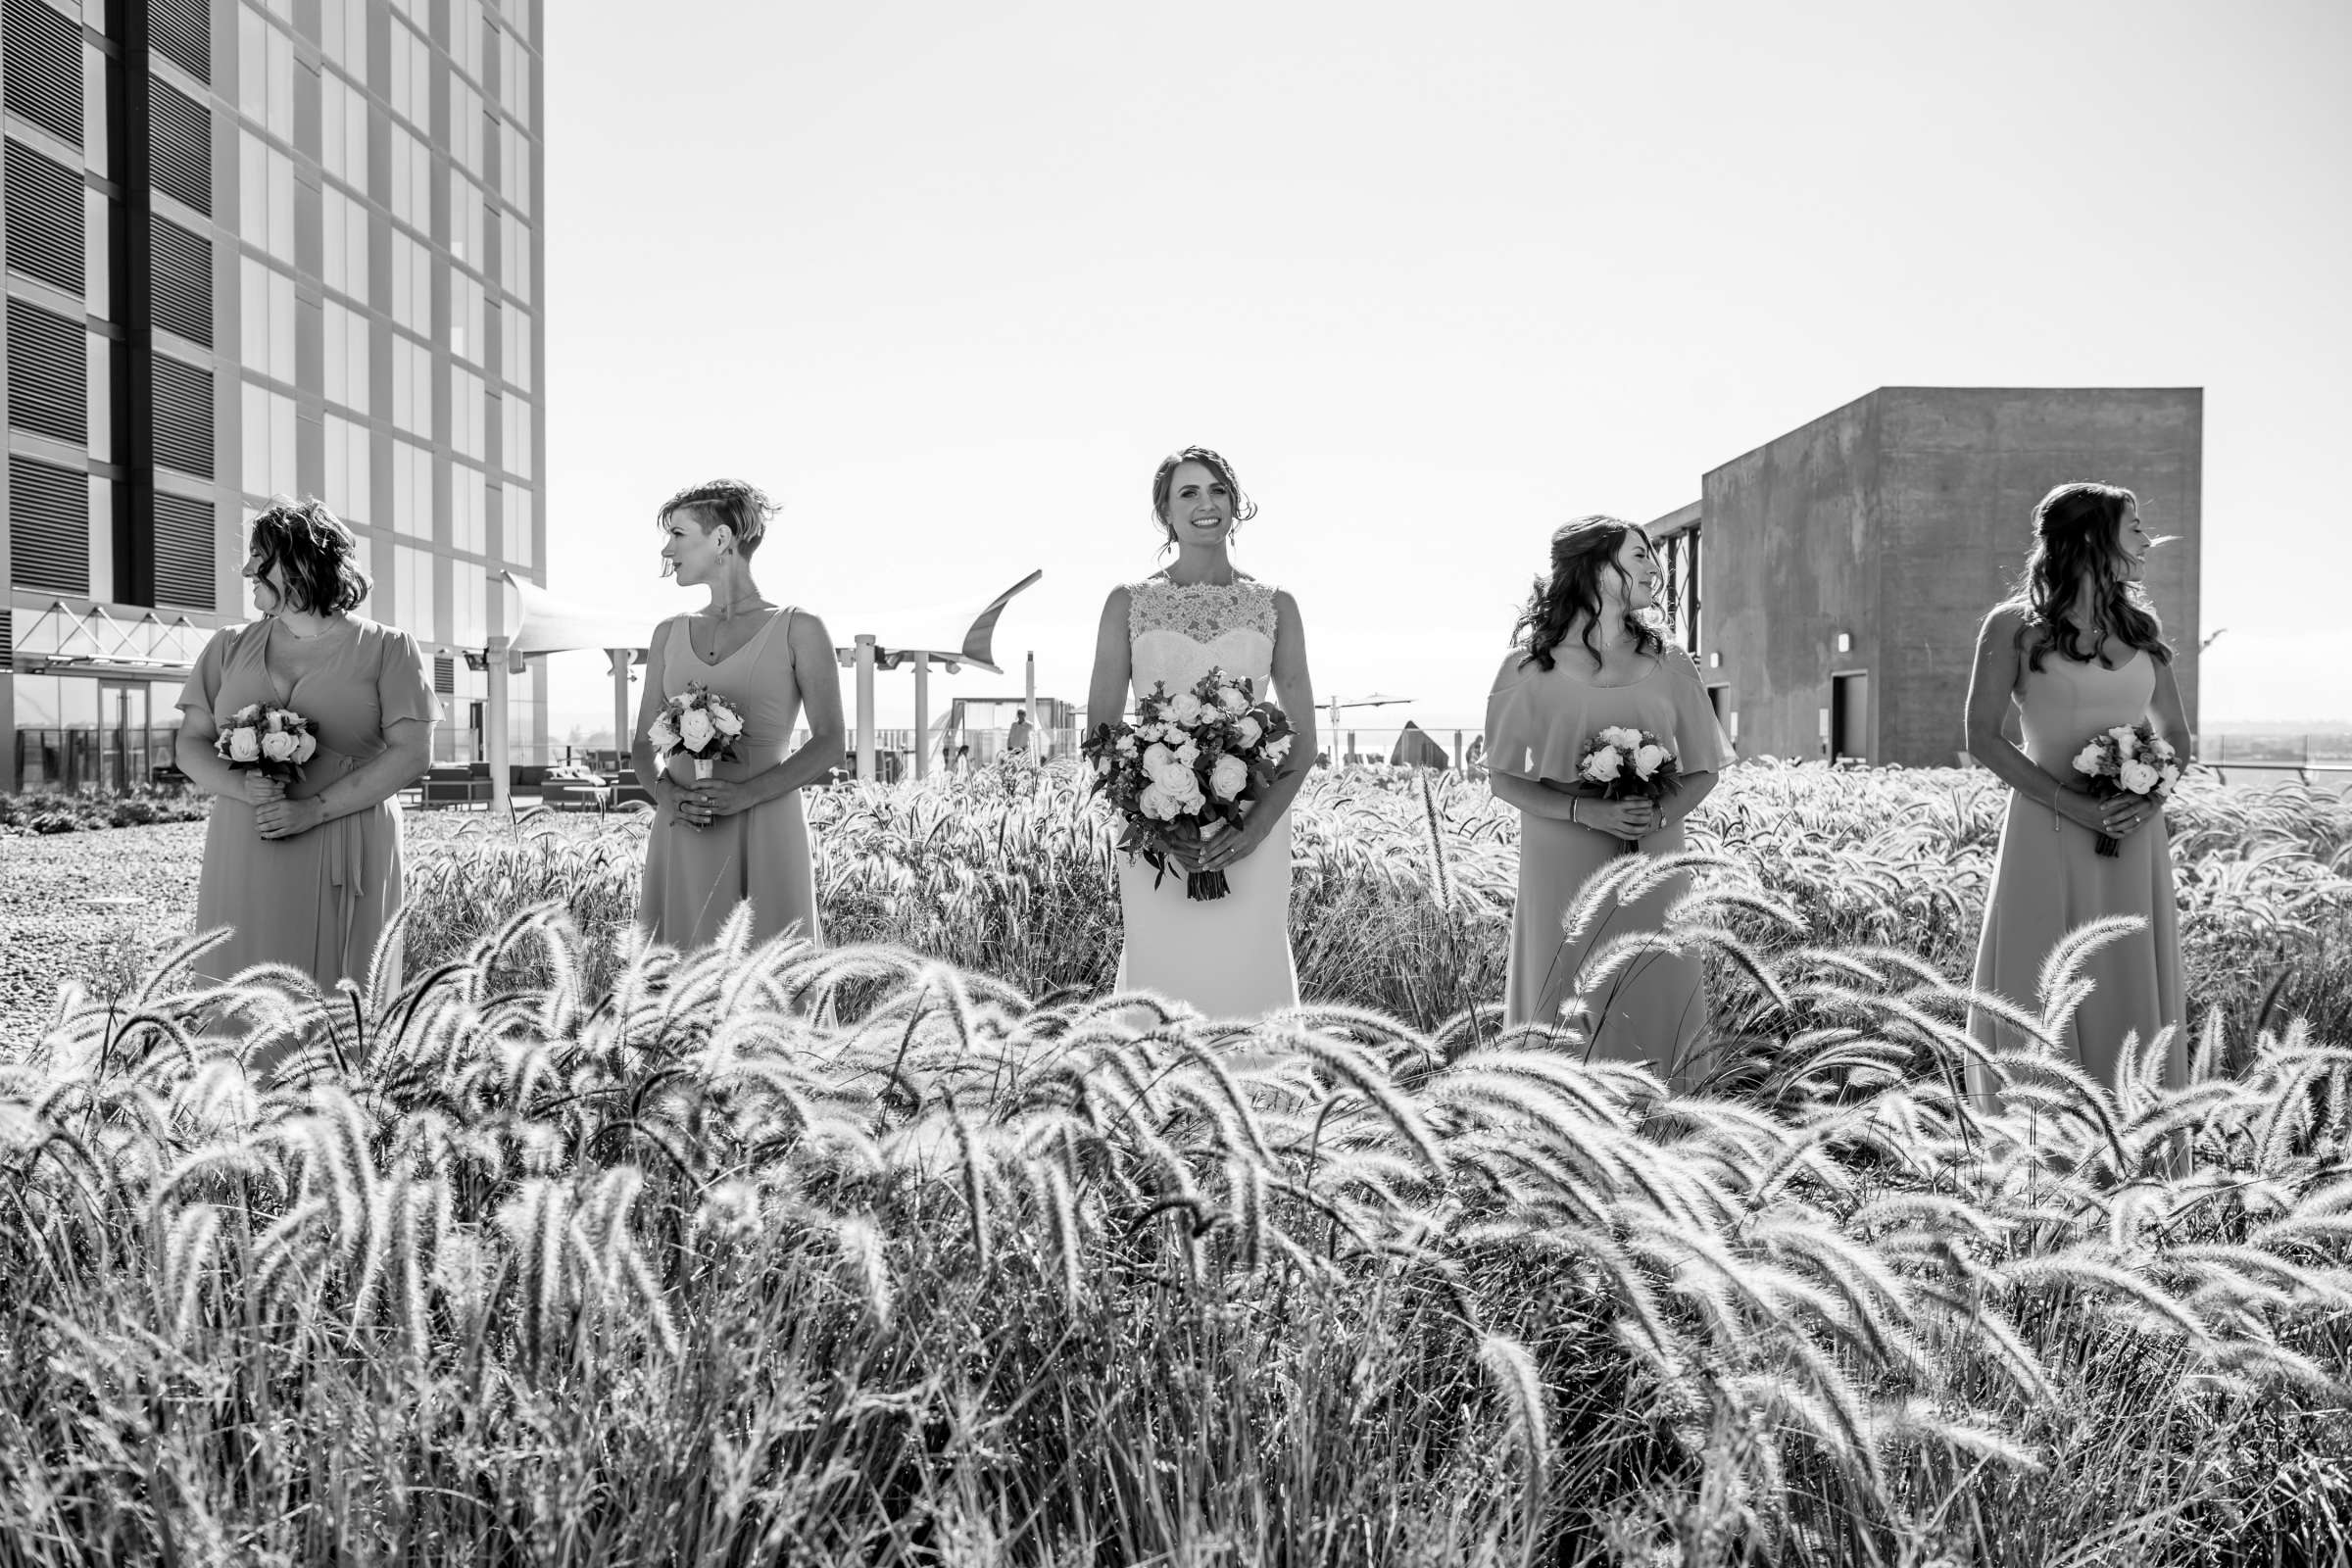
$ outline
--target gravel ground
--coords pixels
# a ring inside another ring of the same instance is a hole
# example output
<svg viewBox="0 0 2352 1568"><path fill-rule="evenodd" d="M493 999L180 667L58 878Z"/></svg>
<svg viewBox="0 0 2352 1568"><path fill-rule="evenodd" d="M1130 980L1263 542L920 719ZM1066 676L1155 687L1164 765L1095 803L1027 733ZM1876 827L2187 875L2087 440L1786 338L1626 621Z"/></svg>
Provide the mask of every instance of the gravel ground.
<svg viewBox="0 0 2352 1568"><path fill-rule="evenodd" d="M131 941L150 952L187 935L193 917L205 824L198 822L0 839L0 1057L28 1043L47 1018L63 980L91 978Z"/></svg>

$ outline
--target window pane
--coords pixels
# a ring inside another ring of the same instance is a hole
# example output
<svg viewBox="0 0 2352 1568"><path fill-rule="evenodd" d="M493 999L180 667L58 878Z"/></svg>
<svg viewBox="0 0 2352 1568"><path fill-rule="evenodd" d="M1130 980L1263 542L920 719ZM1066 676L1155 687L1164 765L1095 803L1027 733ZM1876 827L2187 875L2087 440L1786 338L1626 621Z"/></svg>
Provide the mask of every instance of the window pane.
<svg viewBox="0 0 2352 1568"><path fill-rule="evenodd" d="M522 219L512 213L501 213L502 251L500 275L502 286L508 293L529 300L532 254L531 231Z"/></svg>
<svg viewBox="0 0 2352 1568"><path fill-rule="evenodd" d="M486 455L485 413L485 384L480 376L454 364L450 369L452 421L451 444L460 454L479 460Z"/></svg>
<svg viewBox="0 0 2352 1568"><path fill-rule="evenodd" d="M114 221L114 203L104 193L84 186L85 217L84 254L85 266L85 309L90 315L105 318L111 318L111 240Z"/></svg>
<svg viewBox="0 0 2352 1568"><path fill-rule="evenodd" d="M531 209L531 143L512 122L501 122L501 187L508 200L516 208L527 215Z"/></svg>
<svg viewBox="0 0 2352 1568"><path fill-rule="evenodd" d="M460 172L453 169L448 184L448 246L453 257L481 271L487 269L485 238L485 200L481 188Z"/></svg>
<svg viewBox="0 0 2352 1568"><path fill-rule="evenodd" d="M530 314L511 301L501 307L503 338L501 369L505 379L514 386L529 389L532 384L533 327Z"/></svg>
<svg viewBox="0 0 2352 1568"><path fill-rule="evenodd" d="M507 471L527 477L532 473L532 438L534 427L532 408L528 400L509 394L503 401L502 463Z"/></svg>
<svg viewBox="0 0 2352 1568"><path fill-rule="evenodd" d="M501 50L500 103L505 112L527 126L531 122L532 58L514 34L502 28L499 34Z"/></svg>
<svg viewBox="0 0 2352 1568"><path fill-rule="evenodd" d="M510 563L526 568L535 562L532 519L534 499L531 492L517 485L509 485L503 490L502 556Z"/></svg>
<svg viewBox="0 0 2352 1568"><path fill-rule="evenodd" d="M94 331L87 335L87 447L90 458L103 462L112 460L113 410L112 389L113 353L111 340Z"/></svg>

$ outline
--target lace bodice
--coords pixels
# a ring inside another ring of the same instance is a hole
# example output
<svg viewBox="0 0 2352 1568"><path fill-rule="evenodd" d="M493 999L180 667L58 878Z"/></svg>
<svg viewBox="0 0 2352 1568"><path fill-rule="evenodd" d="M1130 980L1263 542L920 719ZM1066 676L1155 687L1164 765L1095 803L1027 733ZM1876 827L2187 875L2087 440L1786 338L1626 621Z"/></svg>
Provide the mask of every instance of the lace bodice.
<svg viewBox="0 0 2352 1568"><path fill-rule="evenodd" d="M1189 688L1213 666L1253 681L1256 696L1265 698L1270 680L1277 622L1274 587L1252 579L1238 579L1230 585L1179 585L1155 579L1129 585L1129 625L1133 689L1138 696L1149 695L1159 682L1171 693Z"/></svg>

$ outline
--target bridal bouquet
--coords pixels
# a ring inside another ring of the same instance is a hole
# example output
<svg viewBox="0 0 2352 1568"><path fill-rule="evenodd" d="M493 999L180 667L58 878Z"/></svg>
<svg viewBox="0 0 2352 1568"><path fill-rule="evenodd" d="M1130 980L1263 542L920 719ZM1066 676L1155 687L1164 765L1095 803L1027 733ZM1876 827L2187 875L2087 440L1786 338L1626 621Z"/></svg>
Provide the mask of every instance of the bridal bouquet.
<svg viewBox="0 0 2352 1568"><path fill-rule="evenodd" d="M1598 798L1611 801L1645 799L1657 804L1673 793L1680 781L1678 760L1672 750L1654 733L1626 726L1607 726L1596 731L1578 760L1579 783L1593 787ZM1622 840L1620 853L1636 853L1638 845Z"/></svg>
<svg viewBox="0 0 2352 1568"><path fill-rule="evenodd" d="M2181 772L2175 749L2144 720L2137 725L2118 725L2091 739L2073 760L2074 770L2088 777L2087 792L2100 800L2131 793L2159 803L2169 797ZM2104 858L2118 857L2120 841L2102 832L2096 836L2095 853Z"/></svg>
<svg viewBox="0 0 2352 1568"><path fill-rule="evenodd" d="M695 776L699 780L710 777L719 759L734 760L738 755L735 742L745 728L741 715L725 698L713 694L702 683L691 683L683 694L669 698L649 725L649 737L663 756L681 751L693 760Z"/></svg>
<svg viewBox="0 0 2352 1568"><path fill-rule="evenodd" d="M1099 722L1081 750L1094 767L1093 792L1107 796L1127 823L1117 848L1142 858L1164 878L1176 844L1208 840L1239 825L1266 794L1293 746L1294 726L1280 709L1254 699L1252 681L1211 669L1190 689L1169 695L1163 681L1139 701L1134 723ZM1230 888L1223 870L1188 872L1185 892L1191 900L1225 898Z"/></svg>
<svg viewBox="0 0 2352 1568"><path fill-rule="evenodd" d="M273 705L250 704L235 711L228 726L217 732L216 754L237 770L253 769L285 783L299 779L304 765L318 748L309 720L294 710Z"/></svg>

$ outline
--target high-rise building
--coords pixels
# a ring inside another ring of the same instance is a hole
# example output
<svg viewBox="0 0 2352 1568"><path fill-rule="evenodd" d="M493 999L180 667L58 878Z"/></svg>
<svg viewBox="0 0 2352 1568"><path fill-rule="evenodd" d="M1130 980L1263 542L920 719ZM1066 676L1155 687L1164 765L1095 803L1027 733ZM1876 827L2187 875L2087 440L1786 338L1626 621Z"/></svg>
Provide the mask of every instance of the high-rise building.
<svg viewBox="0 0 2352 1568"><path fill-rule="evenodd" d="M358 533L374 588L362 613L412 630L427 651L444 706L437 755L478 757L485 680L480 654L509 612L499 574L545 580L541 0L0 0L6 323L0 334L9 414L0 621L0 788L142 779L170 760L179 687L207 635L253 612L241 568L246 521L274 495L320 496ZM514 678L514 732L525 759L545 748L545 704L537 670Z"/></svg>

